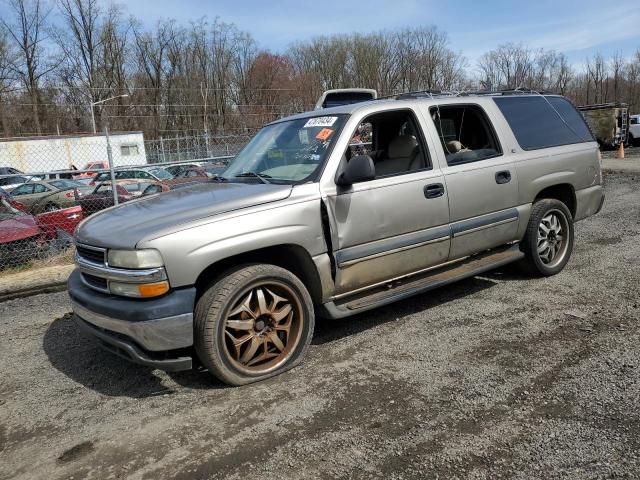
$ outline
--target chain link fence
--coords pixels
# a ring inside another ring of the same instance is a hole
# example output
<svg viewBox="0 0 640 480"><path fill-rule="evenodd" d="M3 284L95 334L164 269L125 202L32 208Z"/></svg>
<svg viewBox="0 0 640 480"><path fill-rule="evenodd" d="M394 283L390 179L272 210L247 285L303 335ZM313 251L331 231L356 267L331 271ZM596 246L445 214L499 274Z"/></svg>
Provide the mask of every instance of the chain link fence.
<svg viewBox="0 0 640 480"><path fill-rule="evenodd" d="M212 136L206 134L197 136L185 136L161 137L156 140L145 140L145 147L148 163L166 163L187 161L197 159L208 159L213 157L228 156L232 156L238 153L251 138L251 134L234 135Z"/></svg>
<svg viewBox="0 0 640 480"><path fill-rule="evenodd" d="M0 274L57 262L69 263L73 256L73 233L78 224L85 218L113 205L202 182L215 181L215 177L224 171L229 161L250 139L250 135L176 137L169 139L145 140L141 132L105 132L101 134L90 134L0 139Z"/></svg>

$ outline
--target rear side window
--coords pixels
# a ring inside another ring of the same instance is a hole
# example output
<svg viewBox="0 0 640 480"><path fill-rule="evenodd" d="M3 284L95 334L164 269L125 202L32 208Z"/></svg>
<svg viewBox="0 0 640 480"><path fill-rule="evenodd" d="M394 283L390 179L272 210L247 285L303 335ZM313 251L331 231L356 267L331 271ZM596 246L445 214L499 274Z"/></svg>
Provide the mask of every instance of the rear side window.
<svg viewBox="0 0 640 480"><path fill-rule="evenodd" d="M584 119L568 100L562 97L554 96L527 96L525 97L498 97L494 100L509 124L521 148L525 150L532 150L578 143L595 141Z"/></svg>

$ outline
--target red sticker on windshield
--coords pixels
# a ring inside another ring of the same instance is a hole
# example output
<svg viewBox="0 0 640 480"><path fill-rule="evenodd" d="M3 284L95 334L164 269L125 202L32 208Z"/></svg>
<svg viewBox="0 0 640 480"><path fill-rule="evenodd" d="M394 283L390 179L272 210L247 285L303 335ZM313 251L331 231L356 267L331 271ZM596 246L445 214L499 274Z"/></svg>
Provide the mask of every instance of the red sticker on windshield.
<svg viewBox="0 0 640 480"><path fill-rule="evenodd" d="M324 128L318 132L315 137L317 140L324 141L328 139L331 135L333 132L333 130L329 128Z"/></svg>

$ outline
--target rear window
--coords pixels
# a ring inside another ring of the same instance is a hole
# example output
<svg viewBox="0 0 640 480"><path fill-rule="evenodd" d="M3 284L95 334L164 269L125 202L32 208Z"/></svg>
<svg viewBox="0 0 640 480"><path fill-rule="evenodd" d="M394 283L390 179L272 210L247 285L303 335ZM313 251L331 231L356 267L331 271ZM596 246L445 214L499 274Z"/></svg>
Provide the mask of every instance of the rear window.
<svg viewBox="0 0 640 480"><path fill-rule="evenodd" d="M527 96L525 97L496 97L494 100L509 124L521 148L525 150L532 150L578 143L595 141L583 117L567 99L557 96Z"/></svg>
<svg viewBox="0 0 640 480"><path fill-rule="evenodd" d="M374 97L372 93L368 92L350 92L335 92L327 94L322 105L325 108L329 108L344 105L368 101L372 100Z"/></svg>

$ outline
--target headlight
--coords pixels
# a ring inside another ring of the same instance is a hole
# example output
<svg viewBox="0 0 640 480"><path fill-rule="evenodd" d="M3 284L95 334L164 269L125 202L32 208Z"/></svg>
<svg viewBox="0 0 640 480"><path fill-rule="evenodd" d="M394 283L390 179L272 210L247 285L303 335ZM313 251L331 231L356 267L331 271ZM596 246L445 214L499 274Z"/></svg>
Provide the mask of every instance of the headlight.
<svg viewBox="0 0 640 480"><path fill-rule="evenodd" d="M135 284L110 281L109 286L110 292L117 295L140 298L150 298L160 296L168 292L169 290L169 285L167 281L144 284Z"/></svg>
<svg viewBox="0 0 640 480"><path fill-rule="evenodd" d="M108 262L109 266L116 267L138 269L160 267L164 265L160 252L154 249L143 249L139 250L108 250Z"/></svg>

